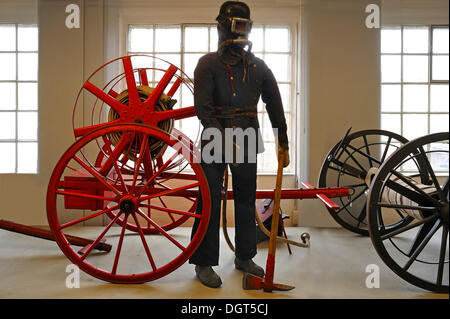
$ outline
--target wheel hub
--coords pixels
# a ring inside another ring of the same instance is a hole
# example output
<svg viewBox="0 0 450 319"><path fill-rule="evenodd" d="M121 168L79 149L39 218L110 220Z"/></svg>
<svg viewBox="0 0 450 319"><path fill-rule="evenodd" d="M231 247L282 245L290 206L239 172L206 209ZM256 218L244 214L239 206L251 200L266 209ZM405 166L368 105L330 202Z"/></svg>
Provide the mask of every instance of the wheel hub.
<svg viewBox="0 0 450 319"><path fill-rule="evenodd" d="M134 196L130 195L126 195L119 201L120 209L123 213L129 214L135 212L138 207L138 202L136 198Z"/></svg>

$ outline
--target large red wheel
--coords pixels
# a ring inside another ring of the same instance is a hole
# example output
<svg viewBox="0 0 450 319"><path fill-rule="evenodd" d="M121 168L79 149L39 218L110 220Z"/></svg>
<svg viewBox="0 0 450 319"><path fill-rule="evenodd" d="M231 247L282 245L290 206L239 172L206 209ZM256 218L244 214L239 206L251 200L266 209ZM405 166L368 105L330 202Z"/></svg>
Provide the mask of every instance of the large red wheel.
<svg viewBox="0 0 450 319"><path fill-rule="evenodd" d="M157 127L169 134L173 133L182 135L176 128L181 128L193 142L198 139L199 131L199 122L189 123L188 127L182 127L183 123L174 121L193 116L193 81L181 70L174 65L156 57L145 55L132 55L118 58L106 63L92 73L87 79L80 90L75 102L72 120L75 138L80 138L93 130L107 126L111 124L139 123ZM103 144L97 143L97 150L98 154L93 166L101 168L100 174L107 177L113 168L115 162L123 174L133 174L136 160L136 150L131 140L117 134L108 134ZM162 143L153 139L148 141L151 159L146 170L148 176L160 169L164 161L166 146ZM183 172L188 165L183 157L179 157L169 166L164 168L165 172L171 170L171 179L183 179ZM161 225L165 231L177 227L188 219L184 216L169 220L166 225ZM144 234L153 234L159 231L153 227L142 228ZM107 78L106 84L102 86L95 85L96 79ZM111 156L108 151L109 143L115 148L116 152ZM136 227L128 221L127 230L137 231ZM193 198L189 212L195 211L196 202ZM139 169L138 175L143 176L145 170ZM121 224L123 219L119 218L117 222ZM108 80L110 74L115 75ZM113 218L112 213L107 214Z"/></svg>
<svg viewBox="0 0 450 319"><path fill-rule="evenodd" d="M206 231L210 214L210 198L208 184L200 165L198 155L182 137L170 135L159 129L140 124L121 124L104 126L78 139L64 154L57 164L50 179L47 195L47 214L50 227L60 248L69 259L87 273L102 280L117 283L141 283L157 279L173 271L185 262L193 253L200 243ZM94 165L97 156L96 147L101 144L112 155L117 147L108 144L113 133L130 139L136 151L136 160L133 174L124 174L117 164L113 161L113 169L107 177L101 174L102 168ZM95 228L94 242L80 254L68 241L65 232L69 229L74 229L87 221L107 214L113 219L99 229ZM173 234L161 227L161 216L172 218L177 215L192 220L199 220L198 230L192 238L188 235L179 233ZM160 141L166 149L167 157L159 170L148 173L148 162L151 157L148 140ZM178 179L170 184L170 172L163 170L179 157L183 156L193 174L185 174L185 180ZM115 248L108 254L94 254L93 249L106 235ZM200 192L203 200L202 214L198 214L192 211L192 198L196 198ZM136 232L134 238L142 244L136 248L136 241L126 237L127 229L131 224ZM78 204L93 207L91 212L84 214L73 209ZM151 240L144 232L148 225L157 230L160 236L151 235ZM154 249L156 244L163 244L164 248Z"/></svg>

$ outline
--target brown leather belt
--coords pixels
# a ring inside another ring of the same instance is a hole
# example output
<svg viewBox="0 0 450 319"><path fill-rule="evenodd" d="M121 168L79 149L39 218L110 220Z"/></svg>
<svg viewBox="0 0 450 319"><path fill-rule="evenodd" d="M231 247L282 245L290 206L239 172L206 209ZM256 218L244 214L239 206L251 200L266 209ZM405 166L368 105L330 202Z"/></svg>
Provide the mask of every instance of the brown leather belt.
<svg viewBox="0 0 450 319"><path fill-rule="evenodd" d="M219 106L215 107L217 113L216 116L217 118L221 118L228 119L238 117L257 117L257 105L252 105L254 106L246 107L232 107L226 108Z"/></svg>

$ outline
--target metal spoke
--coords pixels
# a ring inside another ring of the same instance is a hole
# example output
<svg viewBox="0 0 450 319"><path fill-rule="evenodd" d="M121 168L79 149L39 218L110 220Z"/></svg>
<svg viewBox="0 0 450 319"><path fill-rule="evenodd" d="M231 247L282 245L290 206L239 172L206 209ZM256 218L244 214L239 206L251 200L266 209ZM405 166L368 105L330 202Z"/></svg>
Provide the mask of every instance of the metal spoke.
<svg viewBox="0 0 450 319"><path fill-rule="evenodd" d="M95 217L108 212L115 210L119 208L119 205L117 205L110 208L106 209L100 211L87 216L81 218L64 224L59 227L59 230L63 229L87 220Z"/></svg>
<svg viewBox="0 0 450 319"><path fill-rule="evenodd" d="M126 192L128 192L128 188L125 182L122 174L118 166L116 161L113 161L113 165L119 178L120 178L122 184ZM108 148L107 149L111 157L113 150L112 152L111 145L111 144L108 139L108 142L104 144L107 145Z"/></svg>
<svg viewBox="0 0 450 319"><path fill-rule="evenodd" d="M147 256L149 260L151 266L154 271L158 270L157 269L154 260L152 256L144 235L142 229L140 225L137 217L134 212L132 215L138 229L138 232L140 236L142 242Z"/></svg>
<svg viewBox="0 0 450 319"><path fill-rule="evenodd" d="M332 162L342 168L339 170L330 166L329 167L339 172L343 172L348 175L355 177L359 179L364 179L367 173L364 171L362 171L346 163L340 162L340 161L336 159L332 159ZM344 171L341 170L344 169Z"/></svg>
<svg viewBox="0 0 450 319"><path fill-rule="evenodd" d="M149 185L154 181L157 176L161 174L161 173L173 160L178 154L179 153L175 153L165 164L161 166L155 174L149 179L147 181L143 187L137 192L137 195L138 197L142 195L142 194L148 186Z"/></svg>
<svg viewBox="0 0 450 319"><path fill-rule="evenodd" d="M380 207L391 208L403 209L420 210L431 211L436 212L437 208L435 207L414 206L408 205L393 204L380 202L379 202L378 201L375 205Z"/></svg>
<svg viewBox="0 0 450 319"><path fill-rule="evenodd" d="M201 218L201 215L193 213L183 211L172 209L165 207L156 206L147 204L140 204L140 206L148 208L156 209L157 210L175 214L193 217L197 218Z"/></svg>
<svg viewBox="0 0 450 319"><path fill-rule="evenodd" d="M186 248L183 246L171 236L162 228L159 225L146 215L139 209L138 208L138 213L144 218L161 233L168 239L173 243L180 249L181 249L183 252Z"/></svg>
<svg viewBox="0 0 450 319"><path fill-rule="evenodd" d="M115 256L115 257L112 270L112 274L116 274L118 263L120 256L122 246L125 232L127 224L128 215L125 215L125 217L123 221L122 228L121 232L117 249Z"/></svg>
<svg viewBox="0 0 450 319"><path fill-rule="evenodd" d="M111 227L117 220L121 214L121 212L119 212L112 220L107 226L104 230L93 243L91 243L87 250L85 252L80 258L83 260L86 258L93 249L93 248L97 246L97 245L102 239Z"/></svg>
<svg viewBox="0 0 450 319"><path fill-rule="evenodd" d="M385 148L382 156L380 162L383 163L387 155L387 152L390 146L390 143L392 139L392 137L389 137Z"/></svg>
<svg viewBox="0 0 450 319"><path fill-rule="evenodd" d="M362 166L353 156L346 148L345 151L358 167L359 167L363 174L364 176L368 173L366 171Z"/></svg>
<svg viewBox="0 0 450 319"><path fill-rule="evenodd" d="M383 163L379 161L379 160L372 156L371 156L368 146L369 148L368 144L365 146L367 150L368 154L365 153L360 150L349 144L348 143L348 147L355 151L357 153L358 153L363 156L367 158L369 162L370 167L373 167L373 163L371 162L375 162L380 165ZM365 142L367 143L367 141Z"/></svg>
<svg viewBox="0 0 450 319"><path fill-rule="evenodd" d="M129 98L128 104L130 107L134 107L139 105L141 101L139 95L137 88L136 81L135 83L134 71L132 65L131 59L129 56L125 56L122 61L123 63L124 71L127 85L127 89Z"/></svg>
<svg viewBox="0 0 450 319"><path fill-rule="evenodd" d="M176 188L175 188L165 191L160 192L146 196L139 198L140 203L141 202L148 199L167 195L176 193L180 191L195 187L199 186L199 182L197 182L192 184L191 184Z"/></svg>
<svg viewBox="0 0 450 319"><path fill-rule="evenodd" d="M346 204L337 211L336 210L336 214L338 214L343 210L350 205L361 196L364 194L367 188L366 186L366 188L353 198Z"/></svg>
<svg viewBox="0 0 450 319"><path fill-rule="evenodd" d="M101 200L112 201L116 202L116 198L101 196L88 194L86 193L81 193L65 191L58 191L60 190L56 191L56 194L68 196L78 197L94 199Z"/></svg>
<svg viewBox="0 0 450 319"><path fill-rule="evenodd" d="M419 188L413 183L407 177L400 173L394 170L390 170L393 174L404 182L409 186L419 193L428 200L430 201L438 207L440 207L441 206L439 202L421 189ZM415 193L410 190L399 184L389 179L386 183L386 185L402 195L415 202L417 201L412 198L408 197L409 192ZM404 193L401 192L393 188L396 188L401 189Z"/></svg>
<svg viewBox="0 0 450 319"><path fill-rule="evenodd" d="M383 241L392 237L399 234L419 226L424 224L425 223L431 222L437 220L438 218L438 216L437 215L433 215L428 217L413 224L410 224L408 225L395 230L383 235L380 237Z"/></svg>
<svg viewBox="0 0 450 319"><path fill-rule="evenodd" d="M437 283L440 287L442 284L443 272L445 260L446 247L447 245L448 229L447 225L443 224L442 234L441 245L440 255L439 260L439 264L437 278Z"/></svg>
<svg viewBox="0 0 450 319"><path fill-rule="evenodd" d="M443 201L445 200L445 196L437 179L433 169L423 148L424 147L420 147L420 151L422 155L421 157L423 158L426 166L433 182L438 193L439 197L440 200Z"/></svg>
<svg viewBox="0 0 450 319"><path fill-rule="evenodd" d="M367 202L365 202L361 210L357 220L358 220L357 226L356 226L358 229L360 225L363 220L365 219L366 215Z"/></svg>
<svg viewBox="0 0 450 319"><path fill-rule="evenodd" d="M138 157L136 162L135 163L135 169L133 177L133 179L131 187L131 192L133 192L136 184L137 177L143 158L143 154L145 153L148 146L147 140L148 142L148 136L146 135L145 134L141 144L140 149L139 157Z"/></svg>
<svg viewBox="0 0 450 319"><path fill-rule="evenodd" d="M421 243L414 252L414 253L408 261L403 267L403 271L407 271L412 264L428 243L432 237L439 228L441 224L440 220L437 220L431 229Z"/></svg>
<svg viewBox="0 0 450 319"><path fill-rule="evenodd" d="M75 155L74 154L73 158L94 177L98 180L106 187L117 195L121 195L120 191L119 191L104 179L103 176L90 167L79 158Z"/></svg>

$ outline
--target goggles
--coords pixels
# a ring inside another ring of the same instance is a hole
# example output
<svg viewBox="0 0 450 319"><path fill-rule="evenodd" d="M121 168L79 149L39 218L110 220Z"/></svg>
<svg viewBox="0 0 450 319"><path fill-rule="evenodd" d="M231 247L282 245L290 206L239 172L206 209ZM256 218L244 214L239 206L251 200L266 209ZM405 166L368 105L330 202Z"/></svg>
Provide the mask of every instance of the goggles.
<svg viewBox="0 0 450 319"><path fill-rule="evenodd" d="M247 35L251 32L253 21L249 19L236 17L229 18L229 19L231 23L230 30L233 33L241 35Z"/></svg>

